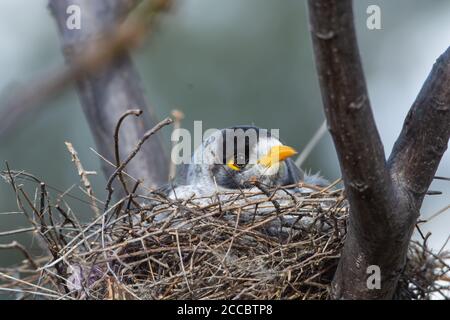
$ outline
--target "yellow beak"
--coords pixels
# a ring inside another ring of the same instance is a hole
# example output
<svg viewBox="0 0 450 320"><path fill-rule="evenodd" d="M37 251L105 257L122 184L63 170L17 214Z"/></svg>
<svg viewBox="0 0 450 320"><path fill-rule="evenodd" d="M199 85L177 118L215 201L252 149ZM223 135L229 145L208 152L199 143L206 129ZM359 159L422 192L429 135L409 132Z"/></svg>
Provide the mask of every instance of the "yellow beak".
<svg viewBox="0 0 450 320"><path fill-rule="evenodd" d="M259 159L258 163L266 167L270 167L275 164L277 164L282 161L298 153L291 147L283 145L279 145L271 148L267 154Z"/></svg>

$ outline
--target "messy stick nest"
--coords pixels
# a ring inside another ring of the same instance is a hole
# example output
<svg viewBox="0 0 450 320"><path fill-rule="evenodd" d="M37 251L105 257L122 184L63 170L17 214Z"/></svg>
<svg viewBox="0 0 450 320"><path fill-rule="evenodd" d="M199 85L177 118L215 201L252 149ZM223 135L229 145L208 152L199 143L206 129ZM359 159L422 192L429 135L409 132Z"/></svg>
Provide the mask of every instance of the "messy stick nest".
<svg viewBox="0 0 450 320"><path fill-rule="evenodd" d="M267 189L259 186L256 191L240 191L218 192L209 197L175 201L159 191L138 192L141 181L127 176L124 170L132 155L123 162L116 158L116 170L107 183L108 196L104 202L95 197L88 177L91 172L85 171L73 146L68 142L67 146L81 179L83 189L92 212L92 220L82 223L64 200L67 193L54 195L43 181L25 171L14 171L7 167L2 176L13 188L20 212L29 220L31 227L4 233L8 236L30 231L39 238L46 254L34 255L16 241L0 248L20 250L25 259L19 266L0 269L0 289L18 298L79 299L330 299L330 286L346 236L348 209L344 190L336 188L338 181L325 188L301 183L296 186L309 191L292 193L286 188ZM407 264L401 275L396 298L411 299L447 298L450 287L450 265L446 262L450 257L448 252L435 253L428 249L425 236L422 243L411 241ZM137 154L142 143L161 127L171 122L166 120L147 133L132 154ZM124 190L117 201L113 195L113 181ZM34 193L26 193L25 183L37 186ZM126 185L133 181L133 186Z"/></svg>
<svg viewBox="0 0 450 320"><path fill-rule="evenodd" d="M14 246L25 254L26 259L21 266L2 271L3 289L13 289L25 298L39 297L61 299L327 299L332 278L344 242L348 209L342 190L320 190L301 195L267 196L263 193L228 193L225 202L211 197L209 205L200 206L194 199L178 202L159 194L143 196L131 194L122 198L101 215L87 223L81 223L70 209L64 209L60 198L54 203L44 184L34 177L24 172L8 171L5 177L14 187L20 209L29 219L33 227L29 229L43 239L49 255L36 259L23 247ZM400 282L398 297L408 299L427 299L434 293L444 293L448 288L449 265L444 261L450 257L448 253L434 254L423 244L411 242L409 259ZM25 193L18 183L24 179L39 182L36 199ZM148 200L152 205L136 207L133 202L142 203ZM163 213L165 218L154 219Z"/></svg>

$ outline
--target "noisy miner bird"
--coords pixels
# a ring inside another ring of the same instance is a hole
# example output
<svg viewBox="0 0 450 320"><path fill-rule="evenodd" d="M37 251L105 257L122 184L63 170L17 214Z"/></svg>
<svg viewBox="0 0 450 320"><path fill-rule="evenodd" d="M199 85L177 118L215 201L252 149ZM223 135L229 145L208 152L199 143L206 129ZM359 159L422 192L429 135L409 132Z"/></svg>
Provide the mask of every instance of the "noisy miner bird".
<svg viewBox="0 0 450 320"><path fill-rule="evenodd" d="M293 148L283 144L279 139L267 130L252 126L238 126L229 128L218 130L207 138L195 151L189 164L184 164L178 174L173 183L164 188L165 193L172 199L189 199L193 197L207 197L219 192L233 190L252 190L256 191L262 187L268 189L280 186L292 186L301 181L316 185L324 185L328 182L318 175L308 175L297 167L291 157L298 153ZM310 189L293 187L294 192L311 192Z"/></svg>

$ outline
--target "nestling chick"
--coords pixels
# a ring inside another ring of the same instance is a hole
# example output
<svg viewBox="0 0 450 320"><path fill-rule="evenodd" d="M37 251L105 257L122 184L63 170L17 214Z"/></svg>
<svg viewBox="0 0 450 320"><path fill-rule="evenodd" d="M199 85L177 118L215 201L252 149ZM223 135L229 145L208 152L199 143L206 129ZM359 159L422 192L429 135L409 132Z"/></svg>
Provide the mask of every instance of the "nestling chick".
<svg viewBox="0 0 450 320"><path fill-rule="evenodd" d="M293 148L285 145L276 137L271 135L267 130L251 126L238 126L221 130L209 136L195 152L190 163L183 166L176 177L174 185L165 188L170 198L179 199L187 199L193 195L200 196L208 196L217 191L247 189L253 188L256 182L261 186L269 188L292 185L302 181L314 184L326 184L325 180L317 176L308 176L297 167L291 157L298 153Z"/></svg>

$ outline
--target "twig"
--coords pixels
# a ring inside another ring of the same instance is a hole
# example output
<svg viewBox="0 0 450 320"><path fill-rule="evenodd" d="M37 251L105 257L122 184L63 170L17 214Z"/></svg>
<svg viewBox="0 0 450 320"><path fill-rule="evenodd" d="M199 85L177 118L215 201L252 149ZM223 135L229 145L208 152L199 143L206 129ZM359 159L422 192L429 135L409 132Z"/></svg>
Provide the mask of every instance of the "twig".
<svg viewBox="0 0 450 320"><path fill-rule="evenodd" d="M445 212L450 209L450 205L448 205L443 208L439 210L435 213L432 214L426 221L428 222L432 220L441 214Z"/></svg>
<svg viewBox="0 0 450 320"><path fill-rule="evenodd" d="M29 84L15 88L12 95L6 99L6 104L3 106L1 114L0 136L9 131L13 125L15 125L22 115L28 113L37 106L56 93L67 87L70 83L78 78L86 72L101 69L126 50L135 47L146 34L149 22L148 17L154 15L137 14L133 19L126 22L119 30L119 32L115 32L100 41L95 41L90 45L88 50L83 50L81 55L74 61L71 67L60 67L51 69L42 74ZM128 8L120 8L116 11L120 13L119 21L124 18L122 17L140 1L133 0L128 2L135 2L131 5L127 4ZM168 1L159 4L155 0L152 7L155 12L162 11L168 8ZM118 5L124 7L120 2L127 2L119 0ZM51 8L54 8L55 4L51 2ZM148 13L148 9L142 10ZM152 1L146 1L148 4Z"/></svg>
<svg viewBox="0 0 450 320"><path fill-rule="evenodd" d="M295 161L296 167L300 168L311 153L327 132L327 126L326 119L321 125L307 144L303 149L298 157Z"/></svg>
<svg viewBox="0 0 450 320"><path fill-rule="evenodd" d="M147 140L154 134L165 126L170 124L174 121L170 118L166 118L155 126L155 127L145 133L141 140L140 140L131 153L123 163L116 169L112 175L108 180L106 189L108 190L108 196L105 202L105 209L104 211L108 210L109 203L113 192L112 184L114 180L119 174L127 165L137 154L146 140Z"/></svg>
<svg viewBox="0 0 450 320"><path fill-rule="evenodd" d="M36 229L35 227L31 227L29 228L24 228L8 231L0 232L0 236L9 236L18 234L23 233L36 231Z"/></svg>
<svg viewBox="0 0 450 320"><path fill-rule="evenodd" d="M177 132L181 127L181 122L184 118L184 113L178 110L173 110L171 114L172 114L173 120L174 118L173 132ZM170 181L175 177L176 173L176 164L171 160L169 170L169 181ZM174 141L172 145L172 148L176 142Z"/></svg>
<svg viewBox="0 0 450 320"><path fill-rule="evenodd" d="M183 258L181 250L179 238L178 234L178 230L175 230L175 234L177 246L180 263L183 273L184 279L185 277L186 284L190 292L192 293L192 291L190 287L186 272L184 265Z"/></svg>
<svg viewBox="0 0 450 320"><path fill-rule="evenodd" d="M26 249L25 247L16 241L14 241L9 244L0 244L0 249L4 250L7 249L15 249L20 251L25 257L29 262L31 266L35 269L38 269L38 266L34 260L31 255Z"/></svg>
<svg viewBox="0 0 450 320"><path fill-rule="evenodd" d="M114 147L115 152L116 168L120 167L121 163L120 158L119 136L120 128L122 123L129 115L133 115L137 117L138 117L144 112L141 110L138 109L134 110L128 110L124 113L123 113L119 119L115 128L114 135L114 143L115 149ZM129 195L129 193L126 182L124 179L122 172L119 173L119 178L123 186L126 195Z"/></svg>
<svg viewBox="0 0 450 320"><path fill-rule="evenodd" d="M71 142L64 142L67 148L77 169L78 173L90 199L91 203L91 207L96 217L100 216L100 212L96 204L96 201L92 187L88 177L90 175L94 175L98 174L94 171L87 171L84 169L76 151L73 146Z"/></svg>

